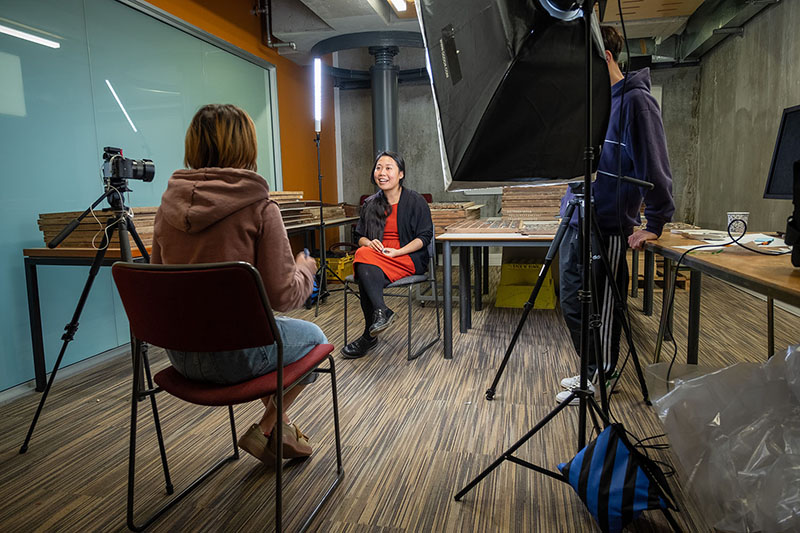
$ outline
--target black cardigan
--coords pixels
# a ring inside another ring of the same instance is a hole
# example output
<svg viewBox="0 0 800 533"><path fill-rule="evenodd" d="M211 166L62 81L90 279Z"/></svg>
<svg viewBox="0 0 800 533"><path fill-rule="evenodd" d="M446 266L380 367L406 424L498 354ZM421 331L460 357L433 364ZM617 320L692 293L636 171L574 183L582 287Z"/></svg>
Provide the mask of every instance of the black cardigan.
<svg viewBox="0 0 800 533"><path fill-rule="evenodd" d="M429 207L426 200L418 193L403 186L398 206L398 230L401 248L418 237L423 243L423 248L409 254L415 267L415 274L423 274L428 269L429 256L427 248L433 236L433 224ZM363 213L367 204L384 192L380 191L366 199L362 208L362 213L355 231L357 242L362 237L370 238L366 235L365 221Z"/></svg>

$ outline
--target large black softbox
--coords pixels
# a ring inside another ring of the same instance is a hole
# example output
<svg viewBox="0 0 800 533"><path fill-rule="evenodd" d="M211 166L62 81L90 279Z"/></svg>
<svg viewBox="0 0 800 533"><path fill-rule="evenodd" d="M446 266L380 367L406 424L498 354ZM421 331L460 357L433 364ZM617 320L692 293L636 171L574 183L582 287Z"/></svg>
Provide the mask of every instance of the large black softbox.
<svg viewBox="0 0 800 533"><path fill-rule="evenodd" d="M585 170L584 153L586 145L586 68L585 23L579 12L568 21L549 14L564 15L537 0L417 0L432 78L446 188L454 190L516 184L546 183L582 176ZM597 150L596 164L606 131L610 106L610 85L598 24L593 14L592 92L593 102L591 143Z"/></svg>

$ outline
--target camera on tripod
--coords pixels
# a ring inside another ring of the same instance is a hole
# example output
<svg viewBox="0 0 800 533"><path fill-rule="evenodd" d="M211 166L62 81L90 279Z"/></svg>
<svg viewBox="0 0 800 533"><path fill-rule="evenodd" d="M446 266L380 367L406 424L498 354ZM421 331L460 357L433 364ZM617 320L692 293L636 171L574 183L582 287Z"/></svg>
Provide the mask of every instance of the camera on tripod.
<svg viewBox="0 0 800 533"><path fill-rule="evenodd" d="M151 182L155 174L155 166L151 159L128 159L123 157L122 148L108 147L104 147L103 160L104 158L103 171L103 178L106 184L118 188L125 185L127 179L137 179L146 182Z"/></svg>

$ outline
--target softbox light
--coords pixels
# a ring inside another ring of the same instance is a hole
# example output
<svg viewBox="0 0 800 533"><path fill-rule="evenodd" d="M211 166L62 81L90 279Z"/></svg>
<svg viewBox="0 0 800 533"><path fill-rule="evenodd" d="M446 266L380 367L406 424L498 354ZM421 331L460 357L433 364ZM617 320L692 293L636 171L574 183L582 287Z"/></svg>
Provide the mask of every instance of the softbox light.
<svg viewBox="0 0 800 533"><path fill-rule="evenodd" d="M418 0L417 4L427 52L435 102L446 189L450 191L504 185L542 184L583 176L585 169L584 154L586 145L586 51L585 22L579 9L560 8L551 0ZM608 122L610 107L610 84L597 19L592 13L592 146L596 147L595 170Z"/></svg>

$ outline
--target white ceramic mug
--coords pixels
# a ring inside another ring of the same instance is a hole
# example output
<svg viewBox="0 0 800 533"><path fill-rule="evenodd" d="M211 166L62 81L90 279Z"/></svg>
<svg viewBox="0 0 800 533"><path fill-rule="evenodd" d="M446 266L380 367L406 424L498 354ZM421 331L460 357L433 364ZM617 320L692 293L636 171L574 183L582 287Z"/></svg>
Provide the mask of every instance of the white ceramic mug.
<svg viewBox="0 0 800 533"><path fill-rule="evenodd" d="M741 235L745 230L745 225L748 224L749 212L727 212L728 228L734 237Z"/></svg>

